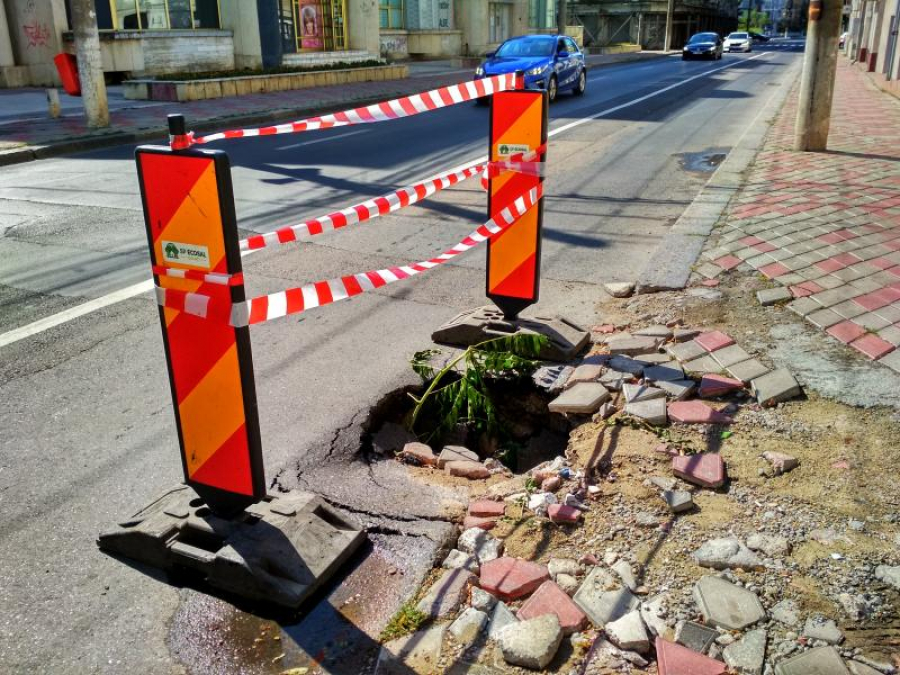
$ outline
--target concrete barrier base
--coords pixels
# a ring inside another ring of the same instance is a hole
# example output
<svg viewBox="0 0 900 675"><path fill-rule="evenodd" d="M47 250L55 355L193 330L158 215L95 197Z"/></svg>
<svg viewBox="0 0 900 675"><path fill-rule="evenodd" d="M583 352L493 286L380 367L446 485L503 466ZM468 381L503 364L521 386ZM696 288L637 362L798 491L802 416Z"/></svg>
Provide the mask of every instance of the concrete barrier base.
<svg viewBox="0 0 900 675"><path fill-rule="evenodd" d="M553 361L569 361L586 347L589 341L589 333L572 322L560 317L521 317L513 321L505 319L503 313L494 306L486 306L461 313L432 333L432 339L438 343L459 346L469 346L489 339L520 334L540 334L549 337L549 344L539 356L543 359Z"/></svg>
<svg viewBox="0 0 900 675"><path fill-rule="evenodd" d="M365 531L314 494L303 492L268 497L233 518L224 519L214 515L191 488L181 485L167 492L114 530L100 535L97 543L102 550L141 562L168 571L189 570L199 573L211 587L245 598L292 609L296 609L338 570L339 566L366 540Z"/></svg>

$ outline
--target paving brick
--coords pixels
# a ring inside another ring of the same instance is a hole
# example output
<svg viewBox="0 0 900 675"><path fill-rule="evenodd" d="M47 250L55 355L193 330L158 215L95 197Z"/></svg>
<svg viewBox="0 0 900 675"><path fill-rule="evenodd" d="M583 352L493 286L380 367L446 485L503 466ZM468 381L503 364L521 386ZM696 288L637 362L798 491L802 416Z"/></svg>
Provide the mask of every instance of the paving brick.
<svg viewBox="0 0 900 675"><path fill-rule="evenodd" d="M751 357L743 348L736 344L712 352L712 356L718 364L724 368L746 360Z"/></svg>
<svg viewBox="0 0 900 675"><path fill-rule="evenodd" d="M786 266L779 262L773 262L773 263L761 266L758 271L768 278L772 279L787 273L790 271Z"/></svg>
<svg viewBox="0 0 900 675"><path fill-rule="evenodd" d="M479 528L487 531L493 529L496 525L497 521L497 517L481 517L468 515L464 517L462 526L464 530L472 528Z"/></svg>
<svg viewBox="0 0 900 675"><path fill-rule="evenodd" d="M702 402L696 401L677 401L669 404L668 409L669 417L674 421L688 424L692 423L713 424L728 424L732 422L731 417L714 409Z"/></svg>
<svg viewBox="0 0 900 675"><path fill-rule="evenodd" d="M829 309L821 309L806 316L807 320L808 320L819 328L825 329L844 320L842 316Z"/></svg>
<svg viewBox="0 0 900 675"><path fill-rule="evenodd" d="M796 299L787 305L788 308L797 314L804 317L813 312L820 310L822 306L810 297Z"/></svg>
<svg viewBox="0 0 900 675"><path fill-rule="evenodd" d="M695 339L695 342L705 349L706 351L711 352L735 344L734 340L726 334L720 331L714 330L702 334Z"/></svg>
<svg viewBox="0 0 900 675"><path fill-rule="evenodd" d="M675 642L696 652L705 653L719 635L719 633L716 629L690 621L682 621L677 625L675 633Z"/></svg>
<svg viewBox="0 0 900 675"><path fill-rule="evenodd" d="M579 606L597 627L601 627L610 622L614 621L639 608L640 600L625 587L609 589L610 574L603 566L595 566L587 576L573 597L574 602Z"/></svg>
<svg viewBox="0 0 900 675"><path fill-rule="evenodd" d="M718 453L703 453L689 456L677 456L672 458L672 468L674 475L688 482L703 487L715 489L724 484L726 474L724 461Z"/></svg>
<svg viewBox="0 0 900 675"><path fill-rule="evenodd" d="M764 619L766 614L756 594L716 576L707 576L700 579L694 586L693 595L698 608L708 624L729 630L742 630Z"/></svg>
<svg viewBox="0 0 900 675"><path fill-rule="evenodd" d="M482 564L480 572L480 588L504 600L514 600L528 595L549 579L549 572L545 566L525 560L508 557L502 557Z"/></svg>
<svg viewBox="0 0 900 675"><path fill-rule="evenodd" d="M434 454L430 446L423 443L415 442L411 442L405 444L400 454L400 458L418 465L429 466L433 466L437 464L437 458Z"/></svg>
<svg viewBox="0 0 900 675"><path fill-rule="evenodd" d="M756 359L749 359L749 360L738 363L728 367L727 370L731 376L746 383L769 372L769 369Z"/></svg>
<svg viewBox="0 0 900 675"><path fill-rule="evenodd" d="M892 324L889 321L885 319L873 312L868 312L853 318L853 322L863 327L868 331L878 331Z"/></svg>
<svg viewBox="0 0 900 675"><path fill-rule="evenodd" d="M657 398L627 403L624 408L625 413L639 418L650 424L659 426L665 425L668 420L665 393L660 390L662 393L662 398Z"/></svg>
<svg viewBox="0 0 900 675"><path fill-rule="evenodd" d="M645 352L650 352L656 350L660 344L660 340L656 337L644 336L635 336L631 337L611 338L606 341L610 354L633 355Z"/></svg>
<svg viewBox="0 0 900 675"><path fill-rule="evenodd" d="M673 333L672 329L664 325L658 324L636 330L632 333L636 336L643 336L654 337L665 340L671 338Z"/></svg>
<svg viewBox="0 0 900 675"><path fill-rule="evenodd" d="M417 605L417 609L423 613L433 618L441 618L454 613L458 609L466 594L469 584L475 581L475 576L467 570L459 568L445 571L440 578L436 581Z"/></svg>
<svg viewBox="0 0 900 675"><path fill-rule="evenodd" d="M735 268L743 262L741 259L733 255L727 255L712 261L718 266L727 271ZM891 263L889 266L893 266Z"/></svg>
<svg viewBox="0 0 900 675"><path fill-rule="evenodd" d="M694 268L694 271L698 274L702 276L707 280L712 280L723 272L723 268L713 263L702 263ZM740 262L740 259L736 259Z"/></svg>
<svg viewBox="0 0 900 675"><path fill-rule="evenodd" d="M891 323L896 323L900 322L900 304L893 304L874 311L879 316L885 319Z"/></svg>
<svg viewBox="0 0 900 675"><path fill-rule="evenodd" d="M443 469L448 462L455 461L470 461L479 462L479 457L476 453L462 446L456 446L448 445L443 448L437 460L437 467Z"/></svg>
<svg viewBox="0 0 900 675"><path fill-rule="evenodd" d="M608 391L601 383L581 382L566 390L558 397L549 403L548 407L551 412L583 414L591 414L597 411L601 405L611 398Z"/></svg>
<svg viewBox="0 0 900 675"><path fill-rule="evenodd" d="M694 359L683 364L686 372L693 374L703 375L709 373L719 373L722 369L712 356L707 355Z"/></svg>
<svg viewBox="0 0 900 675"><path fill-rule="evenodd" d="M851 319L866 313L866 310L852 300L848 300L828 308L845 319Z"/></svg>
<svg viewBox="0 0 900 675"><path fill-rule="evenodd" d="M759 403L764 406L769 406L795 397L800 395L801 389L795 378L787 369L780 368L751 381L751 388Z"/></svg>
<svg viewBox="0 0 900 675"><path fill-rule="evenodd" d="M865 329L851 321L843 321L828 328L826 332L837 339L846 344L850 343L865 334Z"/></svg>
<svg viewBox="0 0 900 675"><path fill-rule="evenodd" d="M744 388L742 381L715 374L707 374L702 377L700 384L698 393L701 398L714 397L718 397L736 390Z"/></svg>
<svg viewBox="0 0 900 675"><path fill-rule="evenodd" d="M776 304L780 302L785 302L790 300L794 297L789 289L782 287L776 287L776 288L757 290L757 299L762 306L768 306Z"/></svg>
<svg viewBox="0 0 900 675"><path fill-rule="evenodd" d="M469 504L468 512L470 516L485 517L502 517L505 512L505 502L490 500L485 499L476 501Z"/></svg>
<svg viewBox="0 0 900 675"><path fill-rule="evenodd" d="M884 365L898 373L900 373L900 350L895 350L878 360L878 363Z"/></svg>
<svg viewBox="0 0 900 675"><path fill-rule="evenodd" d="M858 339L850 343L850 346L859 351L871 359L879 359L893 351L896 348L890 343L873 334L866 334Z"/></svg>
<svg viewBox="0 0 900 675"><path fill-rule="evenodd" d="M643 384L624 384L622 389L625 399L628 403L645 401L653 399L665 397L665 392L660 389Z"/></svg>
<svg viewBox="0 0 900 675"><path fill-rule="evenodd" d="M652 382L661 381L672 381L684 379L684 372L681 366L675 361L671 361L667 363L655 365L645 368L643 374L645 379Z"/></svg>
<svg viewBox="0 0 900 675"><path fill-rule="evenodd" d="M846 667L839 653L834 647L828 646L813 649L800 655L781 662L775 666L775 675L850 675L850 671Z"/></svg>
<svg viewBox="0 0 900 675"><path fill-rule="evenodd" d="M555 523L562 523L573 524L579 522L581 515L581 511L573 507L561 504L550 504L547 508L549 519Z"/></svg>
<svg viewBox="0 0 900 675"><path fill-rule="evenodd" d="M657 656L657 664L659 675L723 675L726 671L725 664L680 645L672 643L657 637L655 645Z"/></svg>
<svg viewBox="0 0 900 675"><path fill-rule="evenodd" d="M895 324L886 327L878 331L878 335L883 339L895 346L895 347L900 346L900 325Z"/></svg>
<svg viewBox="0 0 900 675"><path fill-rule="evenodd" d="M662 381L657 382L658 388L663 389L668 396L676 400L682 400L690 395L697 385L693 380L685 379L684 380Z"/></svg>
<svg viewBox="0 0 900 675"><path fill-rule="evenodd" d="M467 461L450 461L445 463L444 470L450 476L466 478L471 480L486 479L490 477L490 472L481 462Z"/></svg>
<svg viewBox="0 0 900 675"><path fill-rule="evenodd" d="M601 375L604 369L603 365L599 364L588 363L577 366L567 379L566 384L567 388L573 386L579 382L596 382Z"/></svg>
<svg viewBox="0 0 900 675"><path fill-rule="evenodd" d="M694 340L668 345L666 351L672 356L682 362L691 360L707 354L706 350Z"/></svg>
<svg viewBox="0 0 900 675"><path fill-rule="evenodd" d="M517 613L517 617L521 620L526 620L553 613L558 619L564 634L570 634L583 628L587 620L586 615L560 587L552 581L545 581L522 606Z"/></svg>

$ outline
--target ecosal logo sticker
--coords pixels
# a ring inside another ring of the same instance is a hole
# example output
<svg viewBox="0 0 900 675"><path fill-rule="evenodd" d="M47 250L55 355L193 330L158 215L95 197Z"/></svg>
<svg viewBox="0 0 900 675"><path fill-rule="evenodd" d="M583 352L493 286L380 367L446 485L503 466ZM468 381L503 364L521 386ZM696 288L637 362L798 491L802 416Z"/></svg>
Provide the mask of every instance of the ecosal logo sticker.
<svg viewBox="0 0 900 675"><path fill-rule="evenodd" d="M498 155L502 157L507 157L518 154L524 154L530 152L530 146L526 144L509 144L505 143L498 146Z"/></svg>
<svg viewBox="0 0 900 675"><path fill-rule="evenodd" d="M208 248L205 246L175 242L163 240L162 245L163 259L169 263L176 263L208 269L210 268L210 264Z"/></svg>

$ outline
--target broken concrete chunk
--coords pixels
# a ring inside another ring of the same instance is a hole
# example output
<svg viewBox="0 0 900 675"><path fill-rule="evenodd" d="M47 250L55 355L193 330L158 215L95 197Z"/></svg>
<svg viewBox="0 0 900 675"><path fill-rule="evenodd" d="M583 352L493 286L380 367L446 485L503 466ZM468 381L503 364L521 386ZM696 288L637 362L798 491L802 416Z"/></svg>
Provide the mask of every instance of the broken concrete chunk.
<svg viewBox="0 0 900 675"><path fill-rule="evenodd" d="M693 594L699 610L708 624L729 630L742 630L765 618L765 612L756 594L715 576L707 576L702 578L695 584Z"/></svg>
<svg viewBox="0 0 900 675"><path fill-rule="evenodd" d="M419 442L409 442L404 446L399 455L402 460L414 464L424 466L433 466L437 464L437 458L434 454L430 446Z"/></svg>
<svg viewBox="0 0 900 675"><path fill-rule="evenodd" d="M720 538L707 541L693 553L693 557L699 566L720 570L729 569L759 570L764 569L762 561L747 547L735 538Z"/></svg>
<svg viewBox="0 0 900 675"><path fill-rule="evenodd" d="M757 629L746 633L742 639L725 647L723 655L728 666L739 675L763 675L767 636L767 632L763 629Z"/></svg>
<svg viewBox="0 0 900 675"><path fill-rule="evenodd" d="M444 471L451 476L466 478L470 480L488 479L491 475L490 470L482 464L476 461L449 461L444 464Z"/></svg>
<svg viewBox="0 0 900 675"><path fill-rule="evenodd" d="M761 456L772 465L775 475L779 475L790 471L799 466L799 460L789 455L783 453L772 451L767 451Z"/></svg>
<svg viewBox="0 0 900 675"><path fill-rule="evenodd" d="M756 533L747 538L747 547L755 551L761 551L770 557L783 556L789 554L791 549L791 544L786 538L780 535L776 535L760 533Z"/></svg>
<svg viewBox="0 0 900 675"><path fill-rule="evenodd" d="M652 636L659 636L665 638L671 637L672 631L666 621L667 611L667 596L663 594L654 597L642 603L640 607L641 615L648 630Z"/></svg>
<svg viewBox="0 0 900 675"><path fill-rule="evenodd" d="M764 406L770 406L780 402L792 399L800 395L801 391L800 387L793 375L787 369L781 368L752 380L751 388L759 403Z"/></svg>
<svg viewBox="0 0 900 675"><path fill-rule="evenodd" d="M475 556L461 551L453 548L442 563L442 567L446 569L464 569L478 574L479 568L478 562Z"/></svg>
<svg viewBox="0 0 900 675"><path fill-rule="evenodd" d="M794 628L800 626L800 609L798 604L793 600L787 599L781 601L771 608L771 615L774 620L787 626Z"/></svg>
<svg viewBox="0 0 900 675"><path fill-rule="evenodd" d="M673 333L671 328L661 324L653 325L633 331L634 335L641 336L646 336L658 338L664 340L671 338Z"/></svg>
<svg viewBox="0 0 900 675"><path fill-rule="evenodd" d="M625 298L630 296L634 293L635 284L631 282L609 282L604 284L604 288L609 295L616 298Z"/></svg>
<svg viewBox="0 0 900 675"><path fill-rule="evenodd" d="M388 642L381 648L376 668L376 675L403 675L412 672L434 672L438 667L443 641L447 626L443 623Z"/></svg>
<svg viewBox="0 0 900 675"><path fill-rule="evenodd" d="M456 641L462 645L467 646L473 643L478 637L488 622L488 616L485 612L478 610L473 607L467 607L449 627L449 631Z"/></svg>
<svg viewBox="0 0 900 675"><path fill-rule="evenodd" d="M592 621L598 627L620 618L629 612L639 608L640 602L627 588L608 588L616 583L610 573L601 567L595 567L585 579L573 599Z"/></svg>
<svg viewBox="0 0 900 675"><path fill-rule="evenodd" d="M509 625L517 623L515 615L511 612L506 604L499 600L495 605L493 610L490 615L490 623L488 629L488 637L493 640L496 640L498 635L502 629Z"/></svg>
<svg viewBox="0 0 900 675"><path fill-rule="evenodd" d="M895 566L879 565L875 571L876 578L898 590L900 590L900 566Z"/></svg>
<svg viewBox="0 0 900 675"><path fill-rule="evenodd" d="M475 556L479 563L483 564L499 557L503 549L503 542L482 529L478 528L472 528L466 530L461 534L457 543L458 549L464 552Z"/></svg>
<svg viewBox="0 0 900 675"><path fill-rule="evenodd" d="M576 561L572 559L558 558L551 558L548 562L547 567L551 578L555 579L558 574L567 574L574 577L582 575L581 565Z"/></svg>
<svg viewBox="0 0 900 675"><path fill-rule="evenodd" d="M498 601L496 597L478 587L473 586L471 590L470 601L470 606L480 611L489 613L493 610Z"/></svg>
<svg viewBox="0 0 900 675"><path fill-rule="evenodd" d="M619 560L611 566L612 570L618 575L622 582L629 590L634 591L637 589L638 585L637 581L634 575L630 564L624 560Z"/></svg>
<svg viewBox="0 0 900 675"><path fill-rule="evenodd" d="M563 632L556 615L548 614L536 618L509 625L502 629L496 637L503 657L507 663L535 670L540 670L546 667L554 657L563 638Z"/></svg>
<svg viewBox="0 0 900 675"><path fill-rule="evenodd" d="M443 618L456 612L466 596L468 587L476 578L470 571L462 569L449 569L436 581L417 605L417 610L432 618Z"/></svg>
<svg viewBox="0 0 900 675"><path fill-rule="evenodd" d="M564 388L569 378L575 369L571 366L555 365L551 366L543 366L537 369L532 375L532 379L536 386L551 393L558 393Z"/></svg>
<svg viewBox="0 0 900 675"><path fill-rule="evenodd" d="M603 629L610 641L619 648L644 654L650 650L650 640L639 610L634 610L619 619L606 624Z"/></svg>
<svg viewBox="0 0 900 675"><path fill-rule="evenodd" d="M559 413L592 414L598 410L600 406L610 398L609 392L602 384L582 382L577 384L563 392L559 397L549 403L549 411Z"/></svg>
<svg viewBox="0 0 900 675"><path fill-rule="evenodd" d="M662 497L666 503L671 513L680 513L688 511L692 509L694 505L691 493L686 491L664 490L662 493Z"/></svg>
<svg viewBox="0 0 900 675"><path fill-rule="evenodd" d="M804 626L802 634L808 638L823 641L831 645L837 645L844 641L844 636L834 621L821 616L814 616L808 618Z"/></svg>

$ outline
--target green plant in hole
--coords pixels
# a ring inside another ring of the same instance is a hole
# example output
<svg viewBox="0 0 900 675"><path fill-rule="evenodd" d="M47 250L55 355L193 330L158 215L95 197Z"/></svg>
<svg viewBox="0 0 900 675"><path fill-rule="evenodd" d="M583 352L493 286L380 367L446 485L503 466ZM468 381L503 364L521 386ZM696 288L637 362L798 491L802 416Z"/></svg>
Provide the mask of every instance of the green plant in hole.
<svg viewBox="0 0 900 675"><path fill-rule="evenodd" d="M490 381L499 379L522 378L530 375L537 368L540 352L550 344L546 336L531 334L520 334L495 338L470 346L440 369L435 368L429 361L439 351L429 350L417 352L411 361L412 368L429 385L420 398L410 395L415 405L409 424L410 430L416 433L416 424L425 408L432 408L438 421L435 428L427 432L426 440L441 436L453 430L461 423L471 425L476 431L498 436L501 429L496 407L489 389Z"/></svg>
<svg viewBox="0 0 900 675"><path fill-rule="evenodd" d="M380 641L386 642L403 636L415 632L423 622L427 619L427 615L417 609L413 601L409 600L400 607L397 612L391 619L380 635Z"/></svg>

